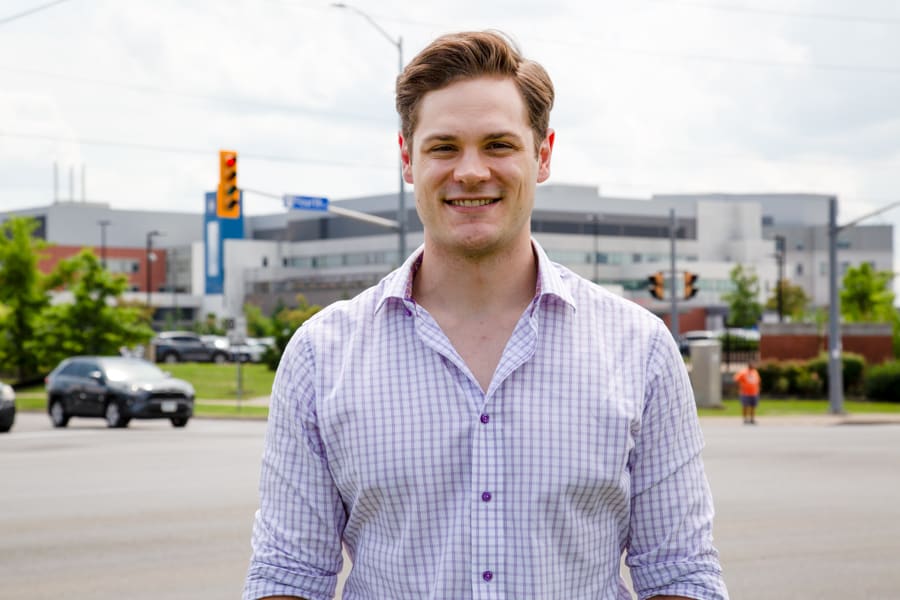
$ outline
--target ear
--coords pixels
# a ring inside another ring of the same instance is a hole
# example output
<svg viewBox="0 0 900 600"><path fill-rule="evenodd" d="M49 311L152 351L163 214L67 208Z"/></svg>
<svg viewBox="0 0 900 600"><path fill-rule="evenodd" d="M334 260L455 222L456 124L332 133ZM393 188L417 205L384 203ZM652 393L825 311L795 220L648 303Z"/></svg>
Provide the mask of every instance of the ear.
<svg viewBox="0 0 900 600"><path fill-rule="evenodd" d="M402 166L402 175L406 183L413 184L413 178L411 160L411 143L407 143L401 131L398 135L399 148L401 156Z"/></svg>
<svg viewBox="0 0 900 600"><path fill-rule="evenodd" d="M547 180L550 175L550 166L553 147L555 139L555 130L549 129L538 150L538 171L537 182L541 183Z"/></svg>

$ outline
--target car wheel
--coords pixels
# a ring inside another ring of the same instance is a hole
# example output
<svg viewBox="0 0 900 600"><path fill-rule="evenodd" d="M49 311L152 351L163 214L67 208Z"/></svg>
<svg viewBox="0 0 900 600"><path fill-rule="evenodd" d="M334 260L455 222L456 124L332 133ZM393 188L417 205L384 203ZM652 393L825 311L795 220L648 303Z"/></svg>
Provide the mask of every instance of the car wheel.
<svg viewBox="0 0 900 600"><path fill-rule="evenodd" d="M14 421L14 417L9 418L11 419L5 420L0 420L0 433L6 433L10 431L13 425Z"/></svg>
<svg viewBox="0 0 900 600"><path fill-rule="evenodd" d="M179 362L179 358L177 354L173 352L169 352L162 357L162 361L166 363L173 364Z"/></svg>
<svg viewBox="0 0 900 600"><path fill-rule="evenodd" d="M170 419L173 426L177 428L181 428L185 427L188 422L188 417L173 417Z"/></svg>
<svg viewBox="0 0 900 600"><path fill-rule="evenodd" d="M119 428L126 427L128 423L128 419L125 418L122 413L118 403L114 401L111 401L107 403L104 415L109 428Z"/></svg>
<svg viewBox="0 0 900 600"><path fill-rule="evenodd" d="M66 414L62 401L58 400L52 400L49 409L49 413L51 421L54 427L59 428L66 427L70 419L70 415Z"/></svg>
<svg viewBox="0 0 900 600"><path fill-rule="evenodd" d="M223 364L227 361L227 357L225 354L216 352L213 356L212 359L215 364Z"/></svg>

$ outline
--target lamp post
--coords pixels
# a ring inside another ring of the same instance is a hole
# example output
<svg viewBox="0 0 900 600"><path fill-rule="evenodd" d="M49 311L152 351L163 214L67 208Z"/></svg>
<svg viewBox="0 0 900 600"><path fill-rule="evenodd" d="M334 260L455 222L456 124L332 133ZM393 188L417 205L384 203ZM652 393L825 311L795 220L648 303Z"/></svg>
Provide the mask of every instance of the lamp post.
<svg viewBox="0 0 900 600"><path fill-rule="evenodd" d="M147 298L146 303L149 308L151 302L152 280L152 263L153 259L152 250L152 241L154 237L162 235L160 231L154 230L146 233L146 282L147 290L146 289Z"/></svg>
<svg viewBox="0 0 900 600"><path fill-rule="evenodd" d="M399 265L405 260L407 252L406 243L406 228L405 185L403 174L403 166L402 157L398 151L399 172L398 213L397 217ZM392 45L398 50L398 74L403 72L403 44L401 36L394 38L383 29L370 15L351 5L340 2L332 2L331 7L350 10L365 19L371 25ZM402 130L402 121L398 121L399 125Z"/></svg>
<svg viewBox="0 0 900 600"><path fill-rule="evenodd" d="M111 224L109 220L99 220L98 223L101 229L101 263L103 268L106 269L107 268L106 255L106 227Z"/></svg>

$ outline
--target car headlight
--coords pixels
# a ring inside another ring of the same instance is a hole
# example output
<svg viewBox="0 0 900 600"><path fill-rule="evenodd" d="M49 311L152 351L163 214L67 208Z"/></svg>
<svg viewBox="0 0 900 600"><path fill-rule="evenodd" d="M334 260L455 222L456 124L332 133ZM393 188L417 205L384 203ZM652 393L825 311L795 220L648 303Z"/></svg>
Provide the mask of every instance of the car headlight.
<svg viewBox="0 0 900 600"><path fill-rule="evenodd" d="M15 399L15 394L13 389L10 385L6 384L0 384L0 400L13 402Z"/></svg>

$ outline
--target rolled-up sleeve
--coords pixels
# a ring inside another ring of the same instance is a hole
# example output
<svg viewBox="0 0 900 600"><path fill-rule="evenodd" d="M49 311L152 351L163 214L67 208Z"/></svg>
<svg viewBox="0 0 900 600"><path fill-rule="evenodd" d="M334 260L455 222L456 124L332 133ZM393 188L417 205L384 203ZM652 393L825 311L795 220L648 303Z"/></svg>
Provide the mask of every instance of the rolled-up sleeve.
<svg viewBox="0 0 900 600"><path fill-rule="evenodd" d="M243 593L244 600L250 600L273 595L299 596L311 600L333 599L338 574L342 568L341 536L346 520L343 505L328 468L323 444L319 436L315 406L314 358L301 328L286 348L274 382L263 455L259 489L260 501L253 528L251 561Z"/></svg>
<svg viewBox="0 0 900 600"><path fill-rule="evenodd" d="M676 345L666 331L660 327L648 359L648 382L643 413L631 463L632 479L631 521L626 560L638 598L645 599L657 595L674 595L704 600L727 600L728 594L723 580L717 552L712 543L713 504L701 457L703 440L691 387Z"/></svg>

